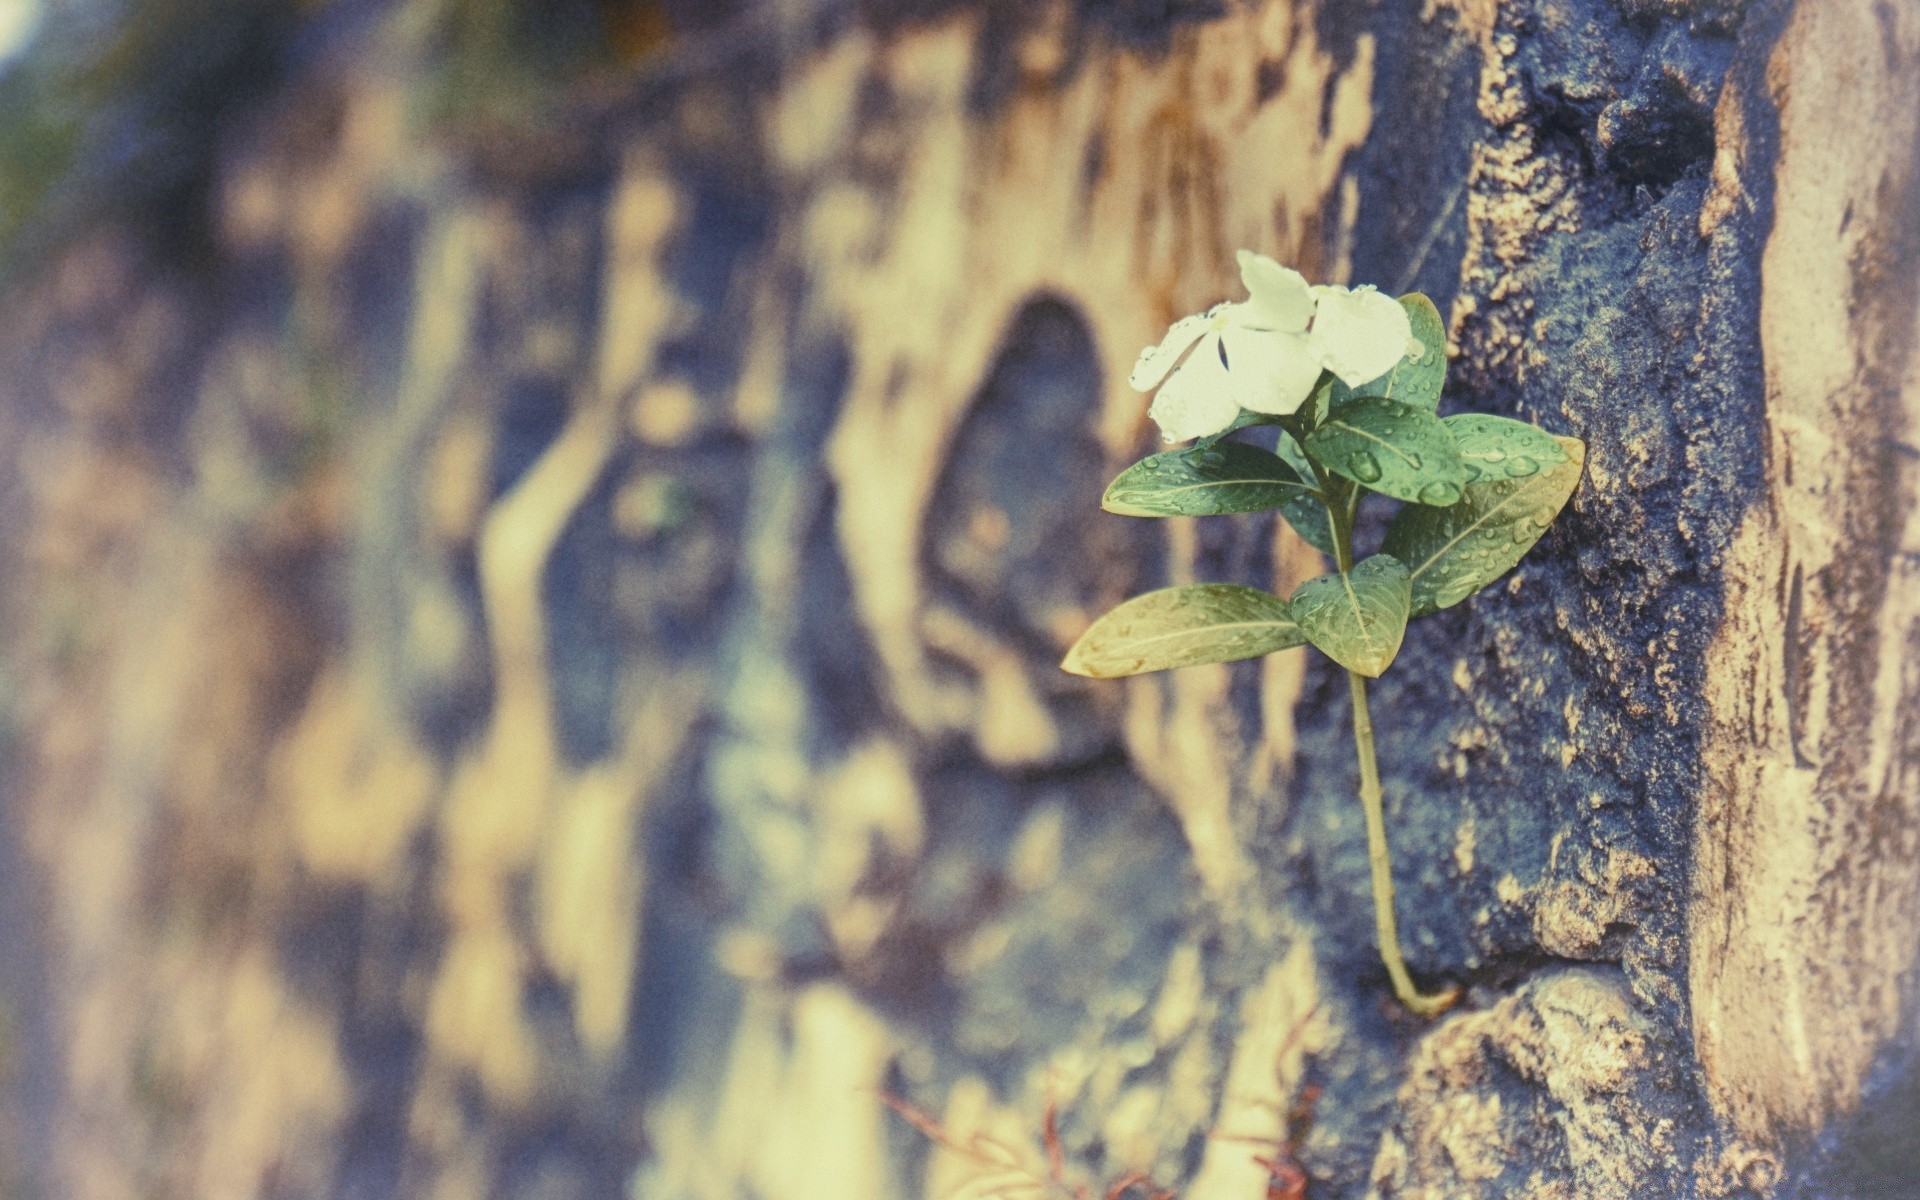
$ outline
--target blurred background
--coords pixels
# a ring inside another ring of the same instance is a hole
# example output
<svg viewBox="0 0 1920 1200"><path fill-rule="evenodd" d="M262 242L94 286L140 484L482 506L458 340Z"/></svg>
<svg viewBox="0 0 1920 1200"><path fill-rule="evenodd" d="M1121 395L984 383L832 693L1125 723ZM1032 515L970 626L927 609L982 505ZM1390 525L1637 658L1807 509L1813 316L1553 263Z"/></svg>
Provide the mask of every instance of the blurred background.
<svg viewBox="0 0 1920 1200"><path fill-rule="evenodd" d="M978 1169L886 1111L882 1089L1038 1162L1050 1103L1076 1178L1104 1184L1139 1170L1192 1200L1260 1200L1271 1180L1255 1155L1292 1154L1319 1197L1914 1196L1911 992L1878 992L1817 1087L1741 1092L1695 1056L1687 871L1717 723L1702 687L1736 598L1721 574L1743 514L1766 504L1760 293L1781 133L1766 87L1795 9L1693 0L1058 0L0 0L0 1198L437 1197L862 1200L953 1195ZM1288 588L1325 566L1270 518L1138 523L1098 512L1103 483L1153 443L1126 369L1171 319L1238 293L1232 251L1244 245L1326 280L1429 292L1449 317L1464 405L1529 418L1594 445L1584 493L1508 585L1418 627L1378 700L1410 958L1421 973L1470 985L1469 1014L1432 1032L1382 1000L1340 681L1298 652L1119 685L1066 677L1053 664L1094 614L1147 586L1208 578ZM1905 221L1885 187L1875 229Z"/></svg>

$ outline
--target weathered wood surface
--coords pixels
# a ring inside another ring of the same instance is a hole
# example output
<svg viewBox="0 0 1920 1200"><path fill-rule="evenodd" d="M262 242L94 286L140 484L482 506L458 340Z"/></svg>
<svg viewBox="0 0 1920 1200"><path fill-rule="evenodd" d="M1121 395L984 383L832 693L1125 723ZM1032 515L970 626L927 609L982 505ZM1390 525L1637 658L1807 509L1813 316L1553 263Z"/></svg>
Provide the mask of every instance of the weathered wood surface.
<svg viewBox="0 0 1920 1200"><path fill-rule="evenodd" d="M1915 1184L1914 960L1920 938L1913 431L1920 400L1920 9L1909 3L1545 0L1383 5L1237 0L1217 5L871 5L827 19L773 4L596 86L505 148L423 125L412 95L434 52L420 4L347 25L218 145L211 260L185 271L127 223L102 219L12 293L1 335L7 480L6 1160L22 1188L56 1196L611 1196L857 1200L952 1193L969 1169L886 1113L879 1088L1034 1153L1049 1097L1074 1161L1106 1178L1147 1170L1193 1200L1256 1200L1269 1182L1254 1157L1309 1085L1321 1094L1297 1151L1316 1197L1864 1196ZM1465 1011L1425 1026L1393 1009L1376 962L1342 688L1303 652L1113 684L1068 678L1052 664L1091 616L1132 590L1195 578L1289 587L1323 569L1312 549L1267 520L1141 523L1098 513L1100 486L1151 441L1125 370L1168 320L1230 293L1243 245L1327 279L1427 291L1449 316L1460 398L1589 440L1588 477L1572 508L1504 587L1415 626L1376 702L1409 956L1417 972L1470 985Z"/></svg>

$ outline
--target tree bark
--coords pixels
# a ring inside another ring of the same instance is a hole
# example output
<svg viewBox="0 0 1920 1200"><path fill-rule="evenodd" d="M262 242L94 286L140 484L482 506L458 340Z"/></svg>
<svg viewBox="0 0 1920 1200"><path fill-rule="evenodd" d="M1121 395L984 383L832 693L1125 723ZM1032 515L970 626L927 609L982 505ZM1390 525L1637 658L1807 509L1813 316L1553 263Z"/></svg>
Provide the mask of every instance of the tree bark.
<svg viewBox="0 0 1920 1200"><path fill-rule="evenodd" d="M1492 0L997 4L890 1L852 6L761 5L552 94L519 125L424 121L418 93L448 65L424 3L331 28L216 138L202 255L184 268L131 217L98 216L12 287L6 330L8 776L1 949L13 1169L47 1195L610 1196L856 1200L952 1195L1004 1149L1044 1176L1050 1110L1068 1173L1099 1187L1140 1171L1189 1200L1257 1200L1290 1158L1317 1197L1856 1197L1920 1188L1915 972L1920 935L1920 535L1910 530L1920 448L1920 7L1905 0ZM1372 698L1407 959L1423 986L1464 985L1462 1007L1431 1023L1395 1007L1377 955L1344 677L1307 651L1112 683L1065 676L1055 663L1088 621L1124 596L1169 582L1231 580L1288 592L1327 564L1270 516L1141 522L1098 510L1106 479L1154 447L1127 368L1172 319L1238 293L1232 252L1245 246L1328 281L1429 293L1449 320L1449 405L1517 416L1589 442L1587 475L1569 510L1505 582L1415 626ZM889 1093L932 1115L945 1146L888 1110Z"/></svg>

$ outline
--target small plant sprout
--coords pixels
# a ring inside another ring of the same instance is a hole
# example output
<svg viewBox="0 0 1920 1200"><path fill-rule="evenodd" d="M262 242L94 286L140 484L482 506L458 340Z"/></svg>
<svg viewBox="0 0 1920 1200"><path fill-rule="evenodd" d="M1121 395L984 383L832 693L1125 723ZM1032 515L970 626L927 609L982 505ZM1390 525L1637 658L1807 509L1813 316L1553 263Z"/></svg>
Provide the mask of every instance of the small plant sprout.
<svg viewBox="0 0 1920 1200"><path fill-rule="evenodd" d="M1585 443L1496 415L1437 413L1446 367L1444 330L1433 302L1417 293L1394 300L1370 288L1314 287L1270 258L1242 251L1238 260L1249 297L1176 322L1161 343L1143 351L1129 381L1139 391L1159 390L1149 412L1169 443L1199 438L1192 446L1152 455L1125 471L1106 489L1105 510L1135 517L1186 517L1278 510L1305 540L1333 559L1335 570L1301 584L1289 599L1238 584L1206 583L1160 589L1132 599L1098 619L1066 654L1064 670L1098 679L1199 664L1238 661L1309 643L1347 670L1380 952L1398 999L1419 1015L1438 1015L1458 993L1421 994L1407 972L1398 937L1382 799L1366 682L1386 671L1400 647L1407 621L1456 604L1510 571L1558 515L1576 488L1584 465ZM1376 554L1357 559L1353 539L1357 506L1369 492L1401 503ZM1280 426L1276 453L1222 438L1256 424Z"/></svg>

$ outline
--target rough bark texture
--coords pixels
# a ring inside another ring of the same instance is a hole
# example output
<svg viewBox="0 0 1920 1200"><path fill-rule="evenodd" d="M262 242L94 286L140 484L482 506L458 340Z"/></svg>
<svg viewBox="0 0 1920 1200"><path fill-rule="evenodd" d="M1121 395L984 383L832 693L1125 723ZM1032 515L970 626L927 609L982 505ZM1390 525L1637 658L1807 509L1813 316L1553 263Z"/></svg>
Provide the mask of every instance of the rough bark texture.
<svg viewBox="0 0 1920 1200"><path fill-rule="evenodd" d="M1920 482L1920 8L1906 0L1534 0L941 3L755 6L655 47L647 4L635 63L552 95L518 127L426 121L420 83L451 71L424 2L317 20L256 103L211 122L209 184L94 213L13 284L0 337L7 465L4 914L7 1187L43 1196L635 1197L855 1200L950 1195L976 1169L886 1112L882 1088L1039 1160L1050 1100L1073 1171L1106 1181L1143 1170L1192 1200L1258 1200L1283 1136L1320 1197L1862 1197L1920 1190L1914 963L1920 948ZM1247 246L1325 279L1428 292L1450 319L1452 401L1588 439L1588 475L1569 512L1501 586L1415 626L1375 700L1407 951L1417 974L1470 986L1462 1011L1425 1025L1392 1005L1376 958L1343 678L1303 652L1113 684L1073 679L1053 665L1090 618L1131 591L1194 578L1290 588L1325 564L1271 519L1136 522L1097 511L1104 481L1151 444L1126 368L1171 319L1235 292L1232 251Z"/></svg>

